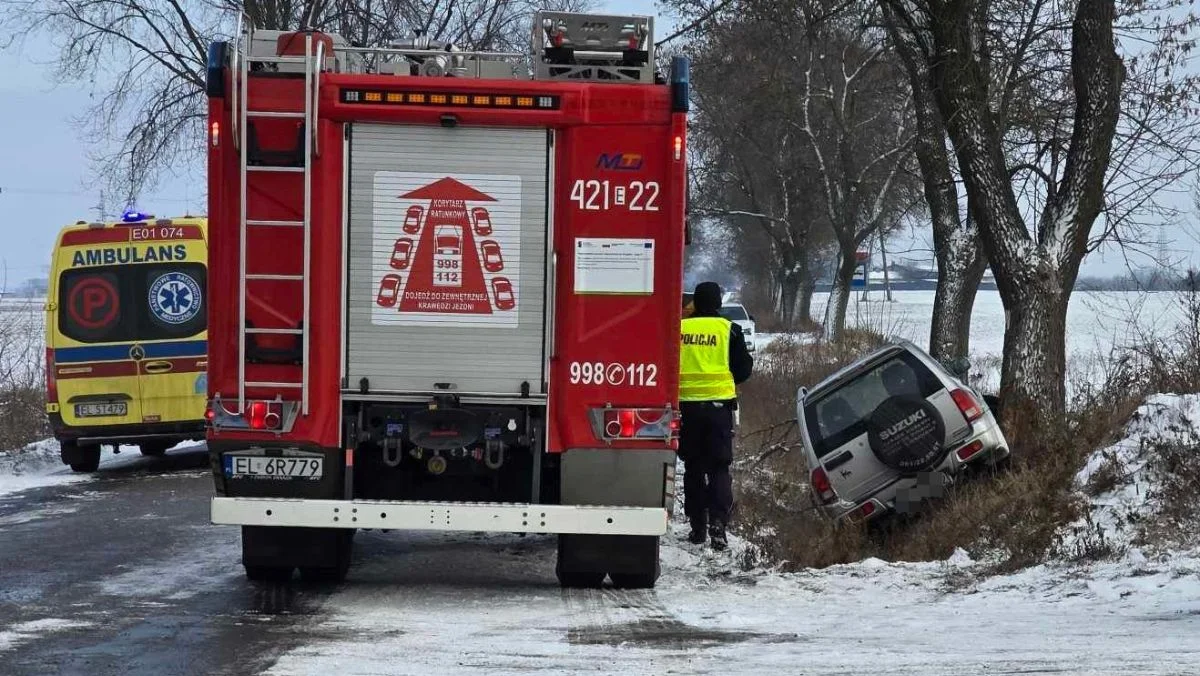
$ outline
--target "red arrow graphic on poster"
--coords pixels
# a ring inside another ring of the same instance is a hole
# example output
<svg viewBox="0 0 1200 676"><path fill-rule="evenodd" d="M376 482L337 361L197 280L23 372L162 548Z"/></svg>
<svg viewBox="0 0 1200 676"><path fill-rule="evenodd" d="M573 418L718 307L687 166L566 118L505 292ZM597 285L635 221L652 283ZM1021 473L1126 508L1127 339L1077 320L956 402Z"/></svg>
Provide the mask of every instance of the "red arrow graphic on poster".
<svg viewBox="0 0 1200 676"><path fill-rule="evenodd" d="M409 280L400 303L399 312L425 312L458 314L491 314L493 310L469 219L466 202L496 202L494 198L452 178L446 177L400 196L401 199L430 200L428 206Z"/></svg>

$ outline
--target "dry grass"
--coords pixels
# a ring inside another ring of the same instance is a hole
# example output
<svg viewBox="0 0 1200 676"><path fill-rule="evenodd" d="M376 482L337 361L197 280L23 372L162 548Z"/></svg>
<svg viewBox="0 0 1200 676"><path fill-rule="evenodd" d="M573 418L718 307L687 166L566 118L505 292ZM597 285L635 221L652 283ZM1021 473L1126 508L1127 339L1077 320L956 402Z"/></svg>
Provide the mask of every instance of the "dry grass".
<svg viewBox="0 0 1200 676"><path fill-rule="evenodd" d="M40 322L36 321L36 313L40 311L40 305L29 303L21 305L0 307L0 450L20 448L49 434L45 408L44 371L44 358L38 347L40 343Z"/></svg>
<svg viewBox="0 0 1200 676"><path fill-rule="evenodd" d="M1154 478L1148 498L1153 508L1150 514L1138 523L1134 544L1144 547L1162 549L1195 547L1200 545L1200 534L1195 527L1200 511L1200 439L1193 433L1190 439L1181 442L1161 443L1150 449L1148 470Z"/></svg>

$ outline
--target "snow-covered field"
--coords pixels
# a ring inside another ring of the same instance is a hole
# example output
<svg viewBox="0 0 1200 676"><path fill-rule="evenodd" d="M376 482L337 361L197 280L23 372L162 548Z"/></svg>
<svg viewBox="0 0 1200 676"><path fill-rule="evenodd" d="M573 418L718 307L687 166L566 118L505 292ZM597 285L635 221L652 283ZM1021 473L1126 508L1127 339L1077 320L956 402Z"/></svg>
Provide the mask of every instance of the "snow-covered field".
<svg viewBox="0 0 1200 676"><path fill-rule="evenodd" d="M1141 293L1127 292L1075 292L1068 308L1067 333L1068 381L1097 381L1103 377L1105 365L1113 351L1137 344L1143 336L1166 334L1175 330L1182 318L1181 295L1170 292ZM867 301L861 301L861 291L853 296L847 311L847 324L871 329L883 334L905 338L924 348L928 347L934 300L934 291L893 291L893 301L887 301L882 290L873 288ZM998 389L1005 322L1005 315L998 291L978 292L972 316L970 352L979 385L986 389ZM819 321L823 316L829 294L817 293L813 300L813 315ZM781 334L760 333L756 338L756 347L761 349L779 338Z"/></svg>

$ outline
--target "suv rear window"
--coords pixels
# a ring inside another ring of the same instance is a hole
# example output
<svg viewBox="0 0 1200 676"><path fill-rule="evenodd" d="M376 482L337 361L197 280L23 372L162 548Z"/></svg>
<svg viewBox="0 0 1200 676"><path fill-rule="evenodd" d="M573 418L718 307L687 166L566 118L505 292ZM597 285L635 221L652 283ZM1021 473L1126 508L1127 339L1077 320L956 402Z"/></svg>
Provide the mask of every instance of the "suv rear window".
<svg viewBox="0 0 1200 676"><path fill-rule="evenodd" d="M724 306L719 309L719 315L727 320L734 321L748 320L748 316L743 306Z"/></svg>
<svg viewBox="0 0 1200 676"><path fill-rule="evenodd" d="M941 382L917 357L906 351L902 351L806 405L805 416L808 433L817 456L821 457L867 432L866 420L876 408L888 398L900 394L918 394L926 399L943 388Z"/></svg>
<svg viewBox="0 0 1200 676"><path fill-rule="evenodd" d="M86 343L159 340L187 338L206 329L206 268L199 262L92 267L65 271L60 275L58 295L58 320L60 332L69 338Z"/></svg>

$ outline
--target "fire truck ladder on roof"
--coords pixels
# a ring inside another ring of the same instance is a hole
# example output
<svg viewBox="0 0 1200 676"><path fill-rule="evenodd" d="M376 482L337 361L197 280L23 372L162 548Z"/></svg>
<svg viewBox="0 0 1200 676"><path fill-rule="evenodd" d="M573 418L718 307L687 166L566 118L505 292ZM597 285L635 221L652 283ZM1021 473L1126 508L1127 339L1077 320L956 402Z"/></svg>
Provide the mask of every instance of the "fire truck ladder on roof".
<svg viewBox="0 0 1200 676"><path fill-rule="evenodd" d="M318 39L314 53L313 34L304 33L304 55L257 55L253 49L253 27L238 31L242 44L235 52L234 58L239 60L234 69L241 81L234 87L233 104L237 128L234 135L239 144L240 185L239 200L239 359L238 364L239 404L245 406L247 388L299 389L302 415L309 413L310 346L312 191L311 161L319 153L316 126L320 74L324 63L325 43ZM303 173L303 207L301 220L255 220L247 217L247 176L249 172L276 172ZM247 272L247 234L250 227L303 228L303 274L260 274ZM304 75L304 112L248 110L248 83L252 63L296 66L303 63ZM256 328L248 325L246 304L249 281L266 280L298 283L302 286L303 304L302 322L298 328ZM300 166L251 165L248 151L249 118L295 118L303 121L303 151ZM250 381L246 380L247 344L248 335L297 335L301 341L301 381Z"/></svg>

